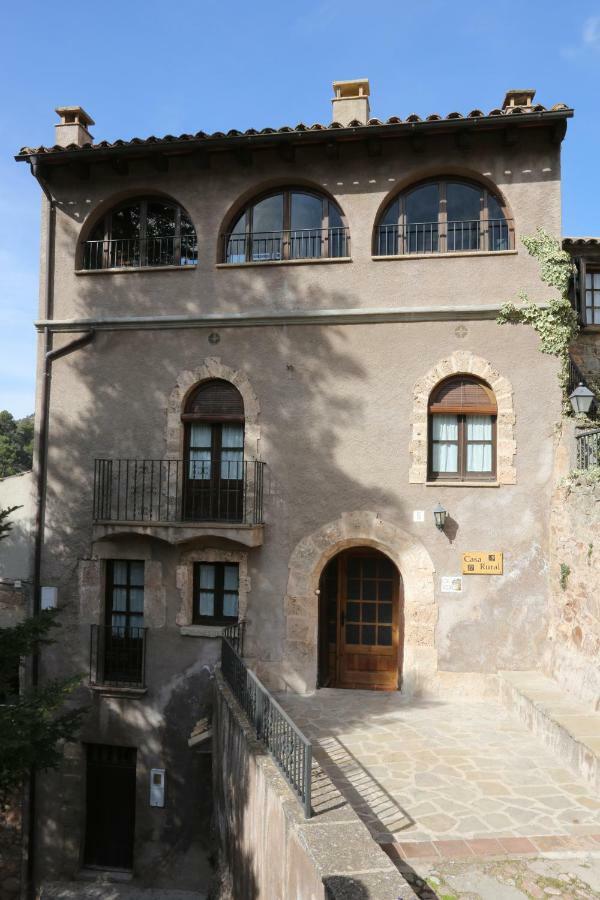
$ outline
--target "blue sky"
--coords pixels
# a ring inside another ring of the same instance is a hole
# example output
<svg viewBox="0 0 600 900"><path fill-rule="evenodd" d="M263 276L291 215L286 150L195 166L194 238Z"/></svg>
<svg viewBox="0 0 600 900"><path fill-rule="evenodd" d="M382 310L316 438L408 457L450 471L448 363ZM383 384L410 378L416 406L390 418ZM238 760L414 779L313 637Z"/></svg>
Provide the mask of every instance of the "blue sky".
<svg viewBox="0 0 600 900"><path fill-rule="evenodd" d="M37 315L40 192L27 167L12 160L21 145L53 144L54 108L59 105L82 105L98 123L91 131L97 140L187 132L238 129L330 120L331 81L366 76L371 82L372 114L380 118L480 108L486 111L500 104L507 87L536 87L536 101L548 105L562 100L577 109L563 147L563 230L565 234L600 234L600 165L600 0L562 5L535 0L476 5L436 0L380 0L375 4L346 0L308 0L290 5L268 0L216 2L212 0L126 0L34 2L5 7L0 49L0 326L0 406L20 416L33 411L35 334L31 323Z"/></svg>

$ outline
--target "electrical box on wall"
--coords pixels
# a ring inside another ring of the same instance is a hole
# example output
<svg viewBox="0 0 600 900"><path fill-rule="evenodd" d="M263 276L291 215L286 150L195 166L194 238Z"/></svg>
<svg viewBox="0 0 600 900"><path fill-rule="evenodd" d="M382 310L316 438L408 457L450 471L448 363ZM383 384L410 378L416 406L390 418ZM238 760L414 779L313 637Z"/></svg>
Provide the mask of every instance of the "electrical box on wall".
<svg viewBox="0 0 600 900"><path fill-rule="evenodd" d="M150 773L150 807L165 807L165 769L153 768Z"/></svg>

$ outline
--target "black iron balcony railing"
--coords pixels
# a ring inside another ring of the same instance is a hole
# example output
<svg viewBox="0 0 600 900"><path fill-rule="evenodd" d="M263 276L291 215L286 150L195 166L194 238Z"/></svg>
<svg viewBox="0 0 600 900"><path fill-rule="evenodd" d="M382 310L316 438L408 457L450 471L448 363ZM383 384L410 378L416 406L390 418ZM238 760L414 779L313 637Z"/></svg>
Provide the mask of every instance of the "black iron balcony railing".
<svg viewBox="0 0 600 900"><path fill-rule="evenodd" d="M197 264L197 237L190 235L101 240L86 241L83 245L83 269L90 270L117 268L130 268L168 266L183 266Z"/></svg>
<svg viewBox="0 0 600 900"><path fill-rule="evenodd" d="M576 436L577 469L588 469L600 467L600 427L583 433Z"/></svg>
<svg viewBox="0 0 600 900"><path fill-rule="evenodd" d="M141 627L92 625L90 635L90 684L98 686L108 686L145 688L145 670L147 635L148 628Z"/></svg>
<svg viewBox="0 0 600 900"><path fill-rule="evenodd" d="M120 521L125 522L167 523L186 522L227 522L254 525L263 523L263 492L265 463L258 461L222 461L218 462L147 459L96 459L94 473L93 515L96 522Z"/></svg>
<svg viewBox="0 0 600 900"><path fill-rule="evenodd" d="M241 657L228 638L224 636L222 640L222 655L221 664L223 675L236 699L241 705L256 733L258 739L264 743L291 787L303 805L305 818L310 818L312 814L311 803L312 744L277 702L252 671L248 669Z"/></svg>
<svg viewBox="0 0 600 900"><path fill-rule="evenodd" d="M514 231L512 219L504 219L476 220L420 223L380 225L377 229L375 254L381 256L420 254L430 254L452 252L502 251L514 249Z"/></svg>
<svg viewBox="0 0 600 900"><path fill-rule="evenodd" d="M242 234L231 233L224 236L225 254L225 262L232 263L258 262L328 258L341 258L349 256L349 237L348 228L339 226L322 229L300 229Z"/></svg>

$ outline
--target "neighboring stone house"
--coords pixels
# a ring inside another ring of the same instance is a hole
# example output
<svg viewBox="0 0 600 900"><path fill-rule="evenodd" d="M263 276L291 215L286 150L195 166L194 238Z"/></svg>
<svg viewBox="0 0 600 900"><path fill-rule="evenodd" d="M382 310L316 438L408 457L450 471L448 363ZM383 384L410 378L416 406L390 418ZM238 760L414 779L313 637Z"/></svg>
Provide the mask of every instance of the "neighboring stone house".
<svg viewBox="0 0 600 900"><path fill-rule="evenodd" d="M499 306L522 290L542 301L545 288L520 239L540 226L560 236L560 147L572 109L533 105L533 91L509 91L501 109L383 121L370 118L368 82L339 82L333 102L333 124L92 143L90 117L79 107L61 108L55 146L20 151L45 191L37 412L39 457L47 474L39 587L54 587L64 624L59 643L43 651L41 677L89 670L80 698L91 705L80 744L69 747L64 770L38 779L35 855L37 878L75 877L82 868L132 869L140 883L189 887L208 870L209 761L187 747L195 722L209 711L211 679L224 626L245 619L244 658L272 689L305 692L320 686L401 690L409 695L439 692L448 684L476 690L503 669L534 669L542 663L549 624L549 530L555 425L562 415L557 359L541 354L532 329L496 325ZM463 554L491 553L497 574L463 574Z"/></svg>

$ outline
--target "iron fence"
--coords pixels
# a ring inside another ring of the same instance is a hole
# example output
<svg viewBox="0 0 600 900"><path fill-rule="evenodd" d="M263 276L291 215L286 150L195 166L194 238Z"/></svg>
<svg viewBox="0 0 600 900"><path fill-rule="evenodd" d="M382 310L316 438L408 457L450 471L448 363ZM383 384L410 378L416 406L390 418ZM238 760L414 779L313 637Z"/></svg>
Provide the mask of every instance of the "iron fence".
<svg viewBox="0 0 600 900"><path fill-rule="evenodd" d="M222 641L222 672L235 697L242 707L254 729L258 739L264 743L292 789L303 805L305 817L310 818L312 814L311 797L312 747L310 742L267 690L253 672L249 670L229 639L224 637Z"/></svg>
<svg viewBox="0 0 600 900"><path fill-rule="evenodd" d="M460 220L441 223L435 222L379 225L377 229L375 253L381 256L476 251L497 251L514 249L514 232L512 220L503 218L483 220Z"/></svg>
<svg viewBox="0 0 600 900"><path fill-rule="evenodd" d="M103 459L96 459L94 469L93 514L95 521L176 522L209 521L261 524L263 520L264 463L259 461L223 461L216 464L177 460L143 459Z"/></svg>
<svg viewBox="0 0 600 900"><path fill-rule="evenodd" d="M322 229L299 229L241 234L232 233L224 236L225 252L225 263L235 263L305 259L332 258L348 257L349 253L349 233L346 227L341 226Z"/></svg>
<svg viewBox="0 0 600 900"><path fill-rule="evenodd" d="M90 668L89 672L90 684L100 685L141 688L145 686L145 671L147 636L148 629L143 627L90 625Z"/></svg>
<svg viewBox="0 0 600 900"><path fill-rule="evenodd" d="M231 644L241 658L243 655L243 642L245 625L245 621L242 619L235 623L223 627L222 633L222 637Z"/></svg>
<svg viewBox="0 0 600 900"><path fill-rule="evenodd" d="M583 433L576 436L577 469L588 469L600 466L600 427Z"/></svg>
<svg viewBox="0 0 600 900"><path fill-rule="evenodd" d="M127 268L194 265L198 262L197 239L194 235L182 235L178 236L159 236L155 237L91 240L83 243L83 269L90 270L113 268Z"/></svg>

